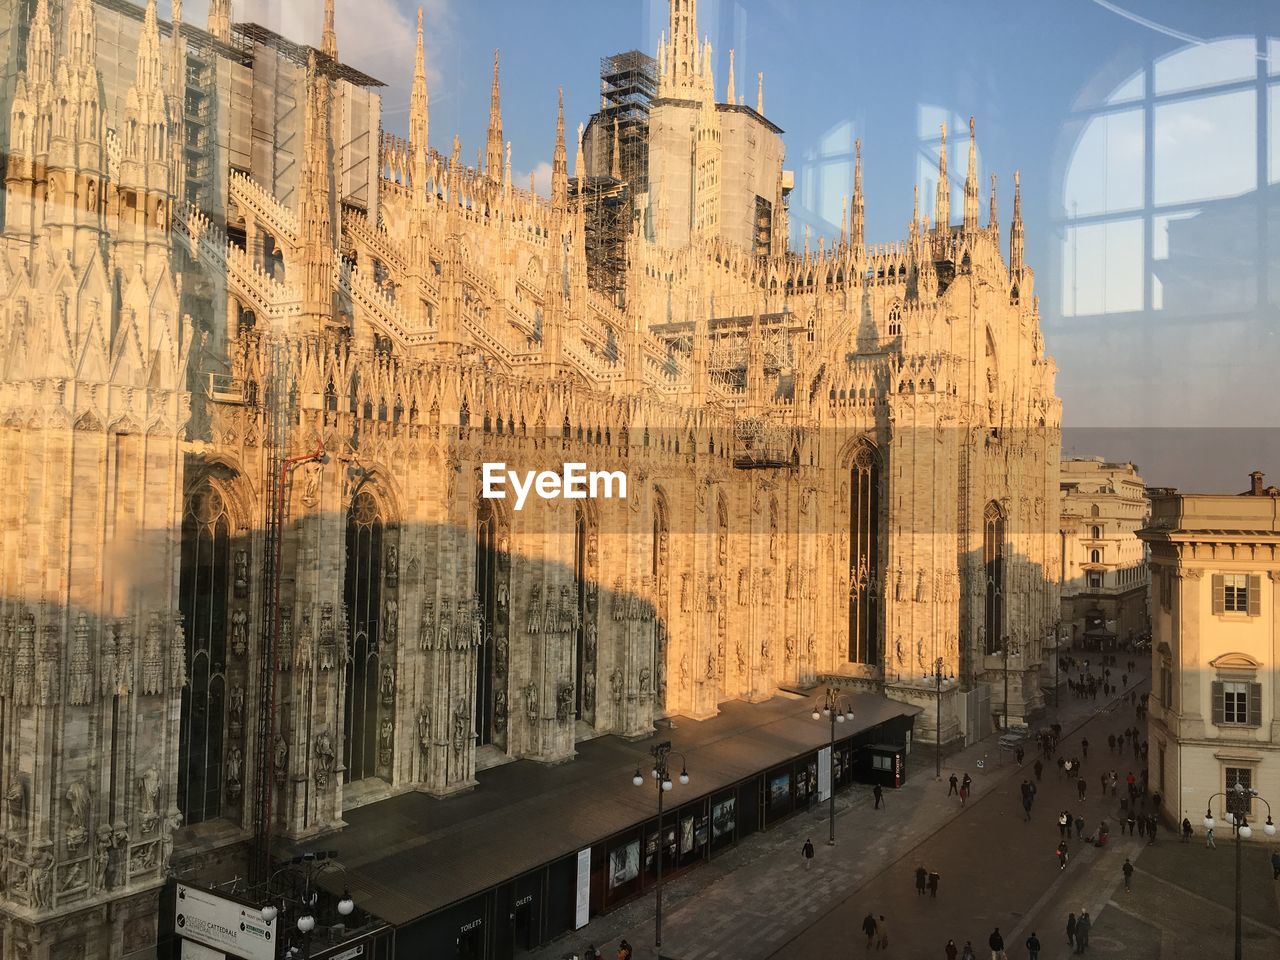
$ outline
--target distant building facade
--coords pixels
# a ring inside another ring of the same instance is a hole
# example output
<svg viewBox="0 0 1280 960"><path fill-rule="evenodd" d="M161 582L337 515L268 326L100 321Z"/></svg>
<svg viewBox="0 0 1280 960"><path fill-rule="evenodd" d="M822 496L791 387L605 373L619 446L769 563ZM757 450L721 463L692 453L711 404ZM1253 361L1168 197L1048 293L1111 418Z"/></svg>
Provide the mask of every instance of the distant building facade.
<svg viewBox="0 0 1280 960"><path fill-rule="evenodd" d="M1146 523L1148 507L1144 483L1133 463L1109 463L1098 459L1063 459L1061 467L1061 535L1063 580L1060 588L1063 634L1070 642L1103 646L1130 641L1148 629L1147 607L1148 577L1146 550L1137 533Z"/></svg>
<svg viewBox="0 0 1280 960"><path fill-rule="evenodd" d="M1199 822L1210 796L1241 785L1258 791L1280 811L1280 713L1276 697L1280 687L1280 489L1264 486L1262 473L1254 473L1249 491L1240 495L1179 494L1172 490L1152 495L1150 523L1139 534L1150 550L1152 585L1152 653L1153 681L1148 714L1149 776L1152 787L1163 795L1163 812L1169 820ZM1234 810L1233 802L1219 796L1211 806L1216 818ZM1251 800L1243 811L1250 819L1265 818L1266 807Z"/></svg>

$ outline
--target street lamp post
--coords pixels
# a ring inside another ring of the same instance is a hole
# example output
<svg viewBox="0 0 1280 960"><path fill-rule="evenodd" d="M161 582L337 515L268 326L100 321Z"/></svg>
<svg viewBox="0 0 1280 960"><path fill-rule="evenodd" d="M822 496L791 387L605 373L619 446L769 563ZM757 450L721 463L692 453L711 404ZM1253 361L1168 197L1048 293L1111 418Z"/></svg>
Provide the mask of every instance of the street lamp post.
<svg viewBox="0 0 1280 960"><path fill-rule="evenodd" d="M836 842L835 833L835 770L836 724L853 718L851 703L847 697L834 688L827 687L821 707L815 707L812 716L815 721L825 716L830 719L829 776L829 816L830 828L828 844L833 846Z"/></svg>
<svg viewBox="0 0 1280 960"><path fill-rule="evenodd" d="M934 663L934 675L936 702L935 749L935 776L937 780L941 780L941 692L944 681L950 681L953 677L944 677L943 672L945 665L944 657L938 656ZM923 679L928 680L927 676Z"/></svg>
<svg viewBox="0 0 1280 960"><path fill-rule="evenodd" d="M664 843L662 818L664 793L672 789L673 785L669 773L669 756L673 753L671 741L665 741L650 748L653 763L652 776L657 786L658 813L657 828L657 848L655 852L657 871L655 924L655 948L660 948L662 940L662 863ZM682 785L688 784L690 779L684 754L675 752L680 757L682 765L679 780ZM632 783L638 787L643 785L644 779L637 767Z"/></svg>
<svg viewBox="0 0 1280 960"><path fill-rule="evenodd" d="M1246 788L1237 782L1233 789L1213 794L1208 800L1204 824L1207 829L1213 829L1215 821L1212 815L1212 801L1220 796L1236 798L1238 813L1227 813L1235 834L1235 943L1234 960L1243 960L1242 919L1242 886L1241 841L1251 837L1252 830L1243 811L1251 799L1261 800L1267 806L1267 818L1263 829L1268 838L1276 835L1276 827L1273 822L1269 803L1254 790Z"/></svg>
<svg viewBox="0 0 1280 960"><path fill-rule="evenodd" d="M1016 654L1018 650L1018 642L1011 637L1007 635L1002 640L1004 667L1003 671L1004 701L1002 728L1007 730L1009 726L1009 659L1011 652Z"/></svg>
<svg viewBox="0 0 1280 960"><path fill-rule="evenodd" d="M330 869L338 869L345 875L345 868L337 861L338 851L320 851L303 854L293 858L268 876L265 884L266 902L260 909L260 915L265 922L272 922L281 912L275 901L294 907L294 924L302 938L300 946L290 946L285 955L289 958L307 958L310 954L311 935L316 926L315 909L319 899L319 892L314 881L319 874ZM286 896L281 893L272 894L272 882L283 873L295 870L302 867L303 879L301 894L297 892L296 881L294 887L294 897ZM355 909L355 903L346 890L336 905L336 912L343 917L351 916ZM284 939L280 934L277 942Z"/></svg>

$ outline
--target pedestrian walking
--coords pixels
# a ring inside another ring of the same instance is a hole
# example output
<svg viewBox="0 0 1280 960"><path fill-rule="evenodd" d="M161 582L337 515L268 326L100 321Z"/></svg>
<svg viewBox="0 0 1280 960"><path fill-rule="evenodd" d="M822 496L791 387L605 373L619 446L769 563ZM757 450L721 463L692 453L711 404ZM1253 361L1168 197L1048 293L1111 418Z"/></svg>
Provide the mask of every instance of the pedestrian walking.
<svg viewBox="0 0 1280 960"><path fill-rule="evenodd" d="M971 941L967 941L961 955L961 960L977 960L976 953L972 945Z"/></svg>
<svg viewBox="0 0 1280 960"><path fill-rule="evenodd" d="M1033 795L1029 794L1024 794L1022 804L1024 811L1024 822L1030 822L1031 818L1031 811L1033 803Z"/></svg>
<svg viewBox="0 0 1280 960"><path fill-rule="evenodd" d="M1035 932L1033 931L1025 943L1028 953L1028 960L1038 960L1041 945Z"/></svg>
<svg viewBox="0 0 1280 960"><path fill-rule="evenodd" d="M1114 733L1108 735L1108 748L1111 753L1115 752L1116 742L1116 737Z"/></svg>
<svg viewBox="0 0 1280 960"><path fill-rule="evenodd" d="M1064 870L1069 858L1068 843L1064 840L1059 843L1056 849L1056 853L1060 867L1060 871Z"/></svg>
<svg viewBox="0 0 1280 960"><path fill-rule="evenodd" d="M1077 785L1079 798L1082 802L1087 800L1087 783L1082 775L1077 781Z"/></svg>
<svg viewBox="0 0 1280 960"><path fill-rule="evenodd" d="M949 939L944 949L944 953L946 960L957 960L959 953L959 951L953 939Z"/></svg>
<svg viewBox="0 0 1280 960"><path fill-rule="evenodd" d="M1087 738L1083 738L1081 744L1082 750L1082 754L1083 758L1087 759L1088 753L1089 742Z"/></svg>
<svg viewBox="0 0 1280 960"><path fill-rule="evenodd" d="M936 870L931 870L928 876L928 887L931 898L937 898L938 888L940 876Z"/></svg>
<svg viewBox="0 0 1280 960"><path fill-rule="evenodd" d="M1109 777L1110 787L1110 792L1112 797L1115 798L1117 793L1118 781L1118 776L1114 768L1110 773Z"/></svg>
<svg viewBox="0 0 1280 960"><path fill-rule="evenodd" d="M1125 891L1130 893L1131 885L1131 880L1134 868L1130 860L1126 858L1122 867Z"/></svg>
<svg viewBox="0 0 1280 960"><path fill-rule="evenodd" d="M876 949L887 949L889 941L888 942L887 928L884 915L878 915L876 923L877 936L876 943Z"/></svg>
<svg viewBox="0 0 1280 960"><path fill-rule="evenodd" d="M1137 818L1137 826L1139 835L1145 839L1147 834L1148 818L1145 814Z"/></svg>
<svg viewBox="0 0 1280 960"><path fill-rule="evenodd" d="M915 875L915 883L918 896L923 896L926 888L928 872L921 864L917 869Z"/></svg>
<svg viewBox="0 0 1280 960"><path fill-rule="evenodd" d="M1024 760L1024 747L1018 746L1015 751L1016 764L1021 766Z"/></svg>
<svg viewBox="0 0 1280 960"><path fill-rule="evenodd" d="M1148 819L1148 844L1154 844L1156 840L1159 821L1158 815L1152 813Z"/></svg>
<svg viewBox="0 0 1280 960"><path fill-rule="evenodd" d="M953 772L949 779L949 791L947 796L956 795L958 794L958 778Z"/></svg>
<svg viewBox="0 0 1280 960"><path fill-rule="evenodd" d="M1004 949L1004 940L997 926L993 931L989 938L989 946L991 950L992 960L1007 960L1007 956Z"/></svg>
<svg viewBox="0 0 1280 960"><path fill-rule="evenodd" d="M1087 910L1082 912L1077 922L1076 935L1076 953L1083 953L1087 949L1089 941L1089 934L1091 927L1091 921Z"/></svg>
<svg viewBox="0 0 1280 960"><path fill-rule="evenodd" d="M815 849L812 843L811 839L807 839L802 847L802 857L805 871L810 868L815 855Z"/></svg>
<svg viewBox="0 0 1280 960"><path fill-rule="evenodd" d="M632 960L633 948L625 938L620 941L617 953L618 960Z"/></svg>
<svg viewBox="0 0 1280 960"><path fill-rule="evenodd" d="M877 784L873 787L874 809L881 809L883 800L883 790L881 784Z"/></svg>
<svg viewBox="0 0 1280 960"><path fill-rule="evenodd" d="M1182 842L1189 842L1193 834L1193 829L1189 819L1184 818L1181 825L1182 838Z"/></svg>
<svg viewBox="0 0 1280 960"><path fill-rule="evenodd" d="M870 913L864 918L861 928L867 938L866 949L871 949L875 940L877 929L877 922L874 915Z"/></svg>
<svg viewBox="0 0 1280 960"><path fill-rule="evenodd" d="M1069 913L1066 928L1066 934L1068 941L1070 947L1074 950L1075 944L1077 925L1077 920L1074 913Z"/></svg>
<svg viewBox="0 0 1280 960"><path fill-rule="evenodd" d="M1042 781L1043 764L1041 760L1037 759L1034 764L1033 769L1037 782Z"/></svg>
<svg viewBox="0 0 1280 960"><path fill-rule="evenodd" d="M1082 835L1085 824L1085 821L1082 815L1077 814L1074 820L1074 824L1076 833L1076 839L1078 840L1082 839Z"/></svg>
<svg viewBox="0 0 1280 960"><path fill-rule="evenodd" d="M1216 845L1214 841L1214 828L1210 827L1207 827L1206 832L1206 847L1216 849Z"/></svg>

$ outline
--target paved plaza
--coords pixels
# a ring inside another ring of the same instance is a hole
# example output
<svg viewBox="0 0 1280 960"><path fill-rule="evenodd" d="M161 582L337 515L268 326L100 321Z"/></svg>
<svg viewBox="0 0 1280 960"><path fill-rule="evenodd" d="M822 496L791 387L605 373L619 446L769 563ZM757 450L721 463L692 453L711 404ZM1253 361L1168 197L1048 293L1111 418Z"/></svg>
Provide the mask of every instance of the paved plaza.
<svg viewBox="0 0 1280 960"><path fill-rule="evenodd" d="M1019 788L1023 778L1033 779L1034 747L1028 749L1022 769L997 750L994 736L943 760L943 781L935 781L933 751L919 747L911 758L911 777L901 790L887 792L885 808L875 811L869 787L859 786L837 797L837 846L827 847L827 810L824 804L757 836L664 887L663 957L685 960L860 956L865 950L860 925L866 913L884 914L891 941L886 956L943 958L947 938L972 942L979 957L989 957L988 935L999 926L1011 958L1026 957L1024 942L1033 930L1043 943L1042 960L1054 960L1071 952L1064 935L1067 913L1087 910L1093 920L1090 951L1141 960L1225 955L1231 944L1234 855L1229 836L1214 850L1205 850L1202 836L1184 846L1166 829L1155 845L1117 833L1118 800L1098 796L1100 773L1116 768L1123 792L1126 773L1141 769L1131 753L1108 755L1106 735L1140 723L1127 702L1075 700L1062 688L1063 755L1079 755L1082 736L1092 744L1083 770L1092 789L1082 804L1074 784L1051 765L1045 769L1029 823L1024 821ZM560 960L593 944L611 960L622 936L636 948L636 960L653 958L654 898L650 893L528 956L534 960ZM1280 909L1265 848L1257 843L1245 850L1246 957L1274 957L1280 946ZM1059 870L1054 851L1058 840L1056 814L1064 808L1086 817L1086 835L1105 817L1112 825L1112 842L1100 850L1073 840L1067 870ZM974 792L964 809L946 792L949 772L970 773ZM938 899L916 896L913 874L919 865L940 874ZM799 850L807 836L813 839L818 852L812 868L805 872ZM1132 894L1123 893L1121 866L1127 855L1136 865ZM1146 673L1136 689L1147 690Z"/></svg>

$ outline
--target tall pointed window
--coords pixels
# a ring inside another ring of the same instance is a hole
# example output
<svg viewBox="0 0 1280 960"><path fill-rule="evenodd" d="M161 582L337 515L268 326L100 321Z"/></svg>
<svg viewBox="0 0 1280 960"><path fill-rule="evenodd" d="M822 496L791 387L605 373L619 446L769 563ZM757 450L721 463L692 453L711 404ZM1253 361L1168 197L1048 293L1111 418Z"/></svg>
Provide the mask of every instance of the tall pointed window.
<svg viewBox="0 0 1280 960"><path fill-rule="evenodd" d="M230 593L230 522L222 495L206 481L190 497L183 517L179 601L186 631L188 684L182 691L177 805L189 825L221 815L223 748L225 720L228 600Z"/></svg>
<svg viewBox="0 0 1280 960"><path fill-rule="evenodd" d="M880 477L881 467L879 453L868 443L861 443L854 454L849 483L850 492L848 657L851 662L875 665L879 658L878 617L878 586L883 575L879 558Z"/></svg>
<svg viewBox="0 0 1280 960"><path fill-rule="evenodd" d="M991 653L1001 648L1001 639L1004 623L1005 584L1004 579L1005 529L1005 516L997 503L990 502L984 512L983 558L986 584L984 625L985 633L984 653Z"/></svg>
<svg viewBox="0 0 1280 960"><path fill-rule="evenodd" d="M344 596L348 619L350 657L346 665L344 711L344 762L346 783L377 775L378 695L379 688L382 564L385 524L379 503L367 489L356 493L348 512L346 539L346 569Z"/></svg>
<svg viewBox="0 0 1280 960"><path fill-rule="evenodd" d="M497 742L499 746L505 746L506 708L497 711L495 697L500 697L505 705L505 681L494 673L505 671L506 666L495 661L493 634L498 622L498 583L499 577L498 518L489 499L480 499L477 506L476 521L476 555L474 577L474 587L483 623L481 648L477 654L476 698L476 729L478 746Z"/></svg>

